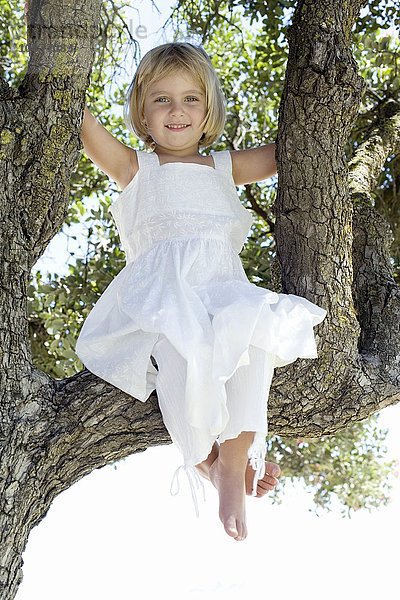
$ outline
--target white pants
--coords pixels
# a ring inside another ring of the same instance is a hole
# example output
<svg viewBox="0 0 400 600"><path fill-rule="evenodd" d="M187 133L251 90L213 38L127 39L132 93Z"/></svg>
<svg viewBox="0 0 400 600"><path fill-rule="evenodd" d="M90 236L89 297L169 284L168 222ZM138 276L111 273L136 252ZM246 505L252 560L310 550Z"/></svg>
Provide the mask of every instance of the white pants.
<svg viewBox="0 0 400 600"><path fill-rule="evenodd" d="M256 433L253 442L248 452L250 463L255 471L253 486L253 495L256 494L257 481L265 475L266 436L268 431L267 412L267 401L273 373L273 356L255 346L249 346L250 364L239 367L225 385L227 407L229 415L229 420L226 427L217 438L190 425L184 419L186 361L161 333L152 351L158 367L158 373L156 379L156 389L160 408L164 423L172 439L183 455L184 464L176 470L173 480L177 479L179 491L178 472L182 467L187 473L197 515L198 513L197 502L194 484L203 486L195 466L207 458L216 439L221 443L228 439L236 438L243 431Z"/></svg>

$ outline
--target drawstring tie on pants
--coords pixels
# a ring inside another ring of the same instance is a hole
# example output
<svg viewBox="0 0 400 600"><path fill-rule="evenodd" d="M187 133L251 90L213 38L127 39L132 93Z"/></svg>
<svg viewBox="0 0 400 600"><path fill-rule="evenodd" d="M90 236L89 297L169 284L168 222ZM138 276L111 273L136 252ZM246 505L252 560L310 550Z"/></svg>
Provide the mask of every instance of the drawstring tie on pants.
<svg viewBox="0 0 400 600"><path fill-rule="evenodd" d="M191 491L194 506L197 518L199 515L199 510L197 496L197 491L201 486L202 490L204 503L206 501L205 490L204 484L201 479L195 467L189 465L183 464L177 468L173 476L170 489L170 493L174 496L178 494L180 489L179 480L179 472L181 469L184 470L187 476ZM176 484L176 490L173 490L175 482Z"/></svg>
<svg viewBox="0 0 400 600"><path fill-rule="evenodd" d="M264 432L256 432L252 443L248 451L248 457L250 465L255 472L253 480L252 492L252 496L257 496L257 483L259 479L262 479L265 474L265 459L267 450L267 446ZM182 464L175 471L171 482L170 493L174 496L180 492L179 475L180 470L184 471L188 479L195 511L197 517L199 517L199 510L197 492L201 487L203 495L203 501L206 502L205 489L204 484L196 468L190 465Z"/></svg>
<svg viewBox="0 0 400 600"><path fill-rule="evenodd" d="M267 446L265 438L265 434L261 432L256 432L254 438L253 442L248 451L248 456L251 467L255 470L253 481L252 492L252 496L257 496L257 484L258 480L263 478L266 472L265 467L265 459L267 450Z"/></svg>

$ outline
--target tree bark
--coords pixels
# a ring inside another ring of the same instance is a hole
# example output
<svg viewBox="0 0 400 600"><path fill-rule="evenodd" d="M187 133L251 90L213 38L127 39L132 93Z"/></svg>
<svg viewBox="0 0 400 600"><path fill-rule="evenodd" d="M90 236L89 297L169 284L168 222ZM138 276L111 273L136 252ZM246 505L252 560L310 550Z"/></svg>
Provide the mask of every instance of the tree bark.
<svg viewBox="0 0 400 600"><path fill-rule="evenodd" d="M355 208L353 222L353 258L354 270L353 293L361 328L359 343L360 352L365 360L375 372L375 378L383 377L399 389L400 384L399 354L400 342L400 290L393 277L390 256L390 248L393 236L388 225L375 209L372 194L374 185L382 170L388 156L400 153L400 103L391 100L381 110L381 117L364 142L359 145L349 165L349 188Z"/></svg>
<svg viewBox="0 0 400 600"><path fill-rule="evenodd" d="M344 148L358 111L364 85L350 51L349 42L356 4L329 2L322 7L313 2L303 1L298 4L288 35L290 50L280 110L277 156L280 183L275 207L276 221L275 232L283 291L303 296L327 309L328 317L318 329L319 345L319 361L298 361L275 375L269 402L269 417L282 435L308 435L313 437L334 432L344 428L352 421L363 419L380 409L399 400L399 339L390 322L397 305L398 289L392 280L390 309L384 323L381 318L374 326L379 332L380 350L377 345L366 354L364 341L369 336L369 322L361 309L359 300L367 293L366 270L371 271L371 262L366 256L361 259L364 271L360 271L360 252L366 252L359 244L361 222L357 211L355 225L357 241L353 249L353 197L350 193ZM379 272L388 276L389 263L387 250L378 249L375 238L372 248ZM376 313L388 289L381 287L373 309ZM376 363L387 364L388 354L392 357L390 375L386 368L376 369ZM353 301L354 285L363 284L363 292L354 291L358 302ZM369 172L374 182L377 171ZM354 267L358 276L354 280ZM387 344L393 349L388 353Z"/></svg>
<svg viewBox="0 0 400 600"><path fill-rule="evenodd" d="M139 402L86 371L58 382L33 367L27 327L27 287L30 270L64 222L69 200L69 181L82 147L79 136L85 93L93 61L101 1L93 0L81 4L63 3L62 9L53 1L32 0L28 17L29 68L22 84L16 91L0 80L0 186L1 234L0 287L1 428L0 437L0 590L2 600L14 599L22 576L22 555L30 530L42 520L55 496L92 470L151 446L170 442L154 395L145 403ZM354 176L350 186L344 147L359 108L363 85L350 51L350 34L356 15L365 2L330 0L323 2L299 1L289 33L290 51L280 111L277 151L279 186L276 208L276 237L283 291L303 296L325 307L330 315L318 329L319 361L300 361L276 372L269 400L269 430L286 436L316 436L335 432L399 400L399 329L398 325L399 291L391 276L386 227L374 213L369 194L378 170L373 171L360 148L357 168L367 169L367 186ZM385 161L390 147L398 149L398 121L391 139L381 143L381 161ZM353 215L353 200L359 198L356 209Z"/></svg>
<svg viewBox="0 0 400 600"><path fill-rule="evenodd" d="M31 267L43 253L48 243L61 227L66 217L69 199L69 180L76 166L82 146L79 135L86 89L93 61L101 1L90 0L80 5L32 0L28 11L28 43L30 58L27 73L19 89L13 89L2 79L0 87L0 212L1 259L0 264L0 360L0 409L1 413L0 456L1 493L0 500L0 597L4 600L14 599L21 579L22 553L31 529L45 514L56 491L67 487L62 468L55 470L53 465L69 461L70 454L63 454L66 443L57 450L58 438L72 439L77 425L67 424L62 408L57 402L57 383L33 367L27 327L27 288ZM70 480L80 470L71 463Z"/></svg>

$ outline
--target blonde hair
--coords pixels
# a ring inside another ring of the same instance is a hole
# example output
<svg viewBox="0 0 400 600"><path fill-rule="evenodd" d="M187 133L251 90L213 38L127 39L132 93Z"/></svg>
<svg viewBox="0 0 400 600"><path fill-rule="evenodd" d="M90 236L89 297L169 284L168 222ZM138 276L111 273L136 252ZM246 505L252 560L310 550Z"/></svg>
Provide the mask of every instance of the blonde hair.
<svg viewBox="0 0 400 600"><path fill-rule="evenodd" d="M154 149L155 143L147 130L144 120L144 103L149 86L155 81L171 74L180 73L187 73L201 86L206 98L206 115L202 125L203 129L203 134L199 141L199 147L208 147L220 137L224 130L226 115L226 101L217 75L207 54L203 48L187 42L171 42L156 47L147 52L141 60L128 90L124 108L124 117L127 127L140 139L144 142L147 149Z"/></svg>

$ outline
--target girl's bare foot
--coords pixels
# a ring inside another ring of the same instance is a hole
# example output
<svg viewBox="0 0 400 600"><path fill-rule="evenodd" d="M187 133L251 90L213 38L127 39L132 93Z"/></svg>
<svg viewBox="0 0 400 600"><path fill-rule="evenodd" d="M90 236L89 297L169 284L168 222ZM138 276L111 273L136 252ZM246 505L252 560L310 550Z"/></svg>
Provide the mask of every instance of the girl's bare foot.
<svg viewBox="0 0 400 600"><path fill-rule="evenodd" d="M265 461L266 472L263 478L258 481L257 488L257 493L256 497L262 497L275 487L279 481L278 479L281 474L281 468L274 462ZM217 442L215 442L210 454L206 460L196 466L202 476L210 481L209 470L219 454L219 446ZM254 472L250 464L247 464L245 475L245 486L246 494L252 496L252 491Z"/></svg>
<svg viewBox="0 0 400 600"><path fill-rule="evenodd" d="M219 492L219 516L228 535L238 541L243 540L247 537L247 530L245 516L245 474L244 470L224 466L218 457L209 468L209 479Z"/></svg>
<svg viewBox="0 0 400 600"><path fill-rule="evenodd" d="M279 481L279 477L281 474L281 469L276 463L265 461L265 474L262 479L258 480L256 492L256 498L262 497L275 487ZM248 495L252 495L253 480L255 471L252 468L250 464L248 464L246 470L245 478L246 494Z"/></svg>

